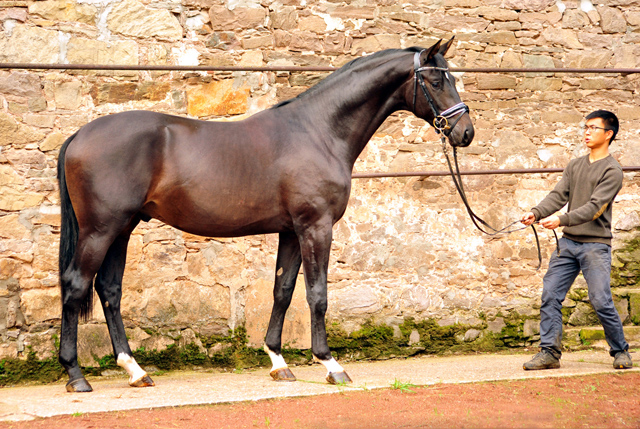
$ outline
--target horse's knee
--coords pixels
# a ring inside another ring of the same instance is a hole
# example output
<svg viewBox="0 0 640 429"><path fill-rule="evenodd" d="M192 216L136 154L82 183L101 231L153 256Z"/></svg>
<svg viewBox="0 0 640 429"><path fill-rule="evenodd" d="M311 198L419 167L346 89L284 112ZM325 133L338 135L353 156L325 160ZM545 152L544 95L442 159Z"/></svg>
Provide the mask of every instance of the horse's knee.
<svg viewBox="0 0 640 429"><path fill-rule="evenodd" d="M106 287L96 285L96 289L99 295L104 308L112 312L120 312L121 299L122 295L120 285L113 285L116 287L110 288L104 288Z"/></svg>
<svg viewBox="0 0 640 429"><path fill-rule="evenodd" d="M283 313L287 311L291 304L292 298L292 294L280 293L276 294L274 294L274 308L275 308L283 312Z"/></svg>
<svg viewBox="0 0 640 429"><path fill-rule="evenodd" d="M324 318L326 314L328 307L328 301L325 297L324 299L318 299L314 301L310 301L308 302L310 309L311 314L317 318Z"/></svg>

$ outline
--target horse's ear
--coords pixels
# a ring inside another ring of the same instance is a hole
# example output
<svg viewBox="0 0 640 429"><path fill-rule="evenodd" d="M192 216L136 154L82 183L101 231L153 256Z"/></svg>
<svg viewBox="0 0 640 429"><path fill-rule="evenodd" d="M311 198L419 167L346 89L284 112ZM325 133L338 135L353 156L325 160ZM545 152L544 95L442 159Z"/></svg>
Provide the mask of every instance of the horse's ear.
<svg viewBox="0 0 640 429"><path fill-rule="evenodd" d="M439 53L440 45L443 39L439 39L434 45L427 49L427 53L425 61L425 63L429 62L435 55Z"/></svg>
<svg viewBox="0 0 640 429"><path fill-rule="evenodd" d="M447 52L452 44L455 37L454 35L451 39L444 44L440 46L439 51L438 53L442 55L444 57Z"/></svg>

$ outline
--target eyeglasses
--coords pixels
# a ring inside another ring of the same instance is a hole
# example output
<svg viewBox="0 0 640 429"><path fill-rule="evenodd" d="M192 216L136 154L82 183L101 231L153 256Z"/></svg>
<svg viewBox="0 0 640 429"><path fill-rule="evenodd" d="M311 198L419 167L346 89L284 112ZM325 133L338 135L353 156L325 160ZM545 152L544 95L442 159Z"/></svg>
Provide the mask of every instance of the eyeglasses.
<svg viewBox="0 0 640 429"><path fill-rule="evenodd" d="M607 131L610 129L594 126L595 125L590 125L588 126L584 126L583 128L583 132L584 132L588 131L592 133L599 129Z"/></svg>

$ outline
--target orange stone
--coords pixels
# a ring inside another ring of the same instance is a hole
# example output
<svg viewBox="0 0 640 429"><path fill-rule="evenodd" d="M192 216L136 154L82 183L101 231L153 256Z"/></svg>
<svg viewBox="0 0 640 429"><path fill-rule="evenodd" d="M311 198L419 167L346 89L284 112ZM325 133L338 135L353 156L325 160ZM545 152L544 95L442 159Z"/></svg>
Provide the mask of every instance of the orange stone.
<svg viewBox="0 0 640 429"><path fill-rule="evenodd" d="M227 80L217 81L187 90L188 112L189 115L198 117L219 116L236 115L246 113L248 106L248 99L250 91L249 87L233 88L233 81L229 79Z"/></svg>

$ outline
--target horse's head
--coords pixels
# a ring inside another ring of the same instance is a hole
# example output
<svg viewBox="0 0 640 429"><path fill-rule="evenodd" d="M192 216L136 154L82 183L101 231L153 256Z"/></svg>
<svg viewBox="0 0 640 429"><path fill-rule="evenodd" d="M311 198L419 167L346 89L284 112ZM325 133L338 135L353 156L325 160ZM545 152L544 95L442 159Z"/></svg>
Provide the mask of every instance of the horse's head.
<svg viewBox="0 0 640 429"><path fill-rule="evenodd" d="M426 120L440 132L447 136L452 146L466 147L472 142L474 135L474 128L468 113L469 109L461 100L455 86L455 79L449 71L448 64L444 57L453 41L453 36L449 41L443 44L439 41L429 48L414 53L413 62L413 83L407 93L406 103L416 116Z"/></svg>

